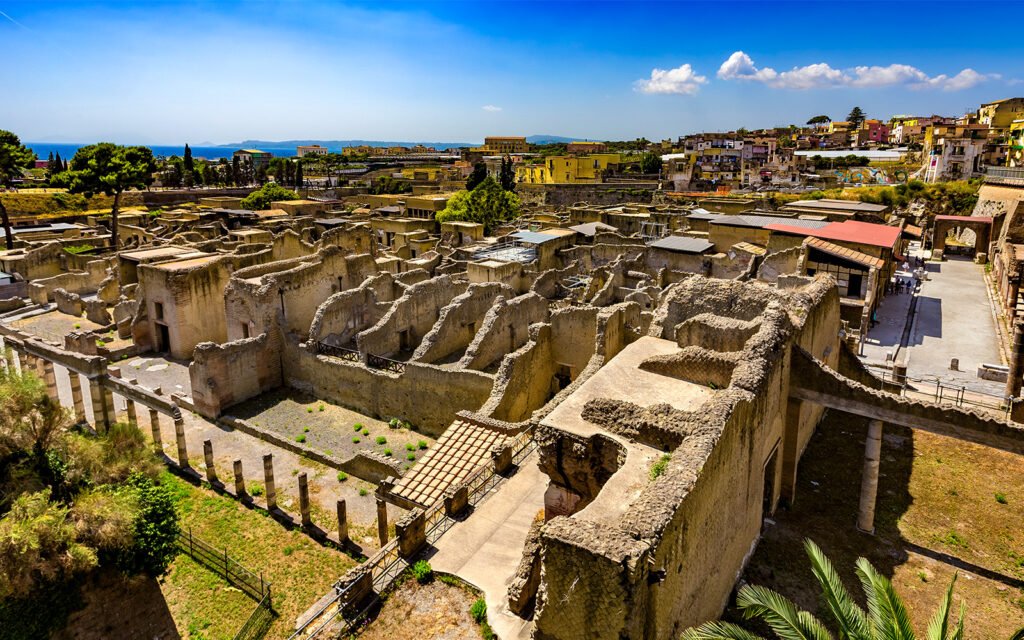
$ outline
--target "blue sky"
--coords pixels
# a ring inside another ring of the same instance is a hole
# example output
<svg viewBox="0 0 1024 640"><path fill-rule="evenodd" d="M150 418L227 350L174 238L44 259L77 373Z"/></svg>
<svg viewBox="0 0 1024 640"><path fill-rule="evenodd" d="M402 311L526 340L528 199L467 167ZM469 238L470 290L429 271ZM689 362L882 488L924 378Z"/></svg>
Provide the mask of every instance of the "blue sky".
<svg viewBox="0 0 1024 640"><path fill-rule="evenodd" d="M874 118L903 113L958 115L984 101L1024 94L1024 43L996 25L1020 20L1024 3L985 2L966 29L958 17L967 9L963 2L807 3L755 2L417 2L77 2L0 0L0 59L5 61L0 102L0 125L32 141L160 143L223 143L245 139L362 139L478 141L485 135L549 134L604 139L667 138L697 131L800 123L821 112L839 120L856 104Z"/></svg>

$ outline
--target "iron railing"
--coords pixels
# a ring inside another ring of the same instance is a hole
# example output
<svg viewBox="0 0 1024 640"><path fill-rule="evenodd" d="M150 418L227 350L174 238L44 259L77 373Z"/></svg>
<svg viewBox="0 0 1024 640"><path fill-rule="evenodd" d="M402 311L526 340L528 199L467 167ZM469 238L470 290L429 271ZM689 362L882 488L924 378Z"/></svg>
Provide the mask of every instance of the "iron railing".
<svg viewBox="0 0 1024 640"><path fill-rule="evenodd" d="M267 597L269 601L271 583L265 581L262 575L249 570L230 557L226 548L218 549L194 536L190 529L179 533L177 542L180 549L198 562L224 578L231 584L237 587L256 601L260 601Z"/></svg>
<svg viewBox="0 0 1024 640"><path fill-rule="evenodd" d="M398 361L372 354L368 354L367 359L367 366L378 369L399 373L404 373L406 369L406 363Z"/></svg>
<svg viewBox="0 0 1024 640"><path fill-rule="evenodd" d="M945 383L937 378L931 379L897 375L890 369L876 365L866 365L870 368L876 370L876 375L885 383L890 383L898 387L897 395L916 400L930 401L938 404L951 403L958 407L973 407L1003 414L1007 419L1012 406L1005 397L980 391L972 390L963 385Z"/></svg>
<svg viewBox="0 0 1024 640"><path fill-rule="evenodd" d="M274 620L275 615L272 608L271 595L269 591L266 594L258 603L256 607L242 627L234 636L234 640L261 640L266 634Z"/></svg>
<svg viewBox="0 0 1024 640"><path fill-rule="evenodd" d="M318 340L315 344L317 353L334 357L344 360L355 362L362 362L358 350L351 349L344 347L329 344Z"/></svg>

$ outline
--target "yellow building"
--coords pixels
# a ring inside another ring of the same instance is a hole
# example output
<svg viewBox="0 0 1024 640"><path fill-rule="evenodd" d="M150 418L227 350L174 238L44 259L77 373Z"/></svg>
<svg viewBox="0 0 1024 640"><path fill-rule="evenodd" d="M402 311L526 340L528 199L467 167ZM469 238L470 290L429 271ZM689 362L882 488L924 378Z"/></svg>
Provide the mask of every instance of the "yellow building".
<svg viewBox="0 0 1024 640"><path fill-rule="evenodd" d="M987 125L993 129L1008 129L1015 120L1024 119L1024 98L1019 97L1000 100L982 104L978 111L978 123Z"/></svg>
<svg viewBox="0 0 1024 640"><path fill-rule="evenodd" d="M507 136L490 136L484 138L484 146L472 148L471 151L481 153L493 155L500 155L518 153L524 153L528 151L528 144L525 137Z"/></svg>
<svg viewBox="0 0 1024 640"><path fill-rule="evenodd" d="M606 170L617 168L621 161L621 154L613 153L578 156L553 156L546 158L544 164L528 165L523 165L516 167L517 182L531 184L590 183L601 183Z"/></svg>
<svg viewBox="0 0 1024 640"><path fill-rule="evenodd" d="M1010 124L1009 131L1009 147L1007 155L1007 166L1012 167L1024 167L1024 119L1017 119Z"/></svg>

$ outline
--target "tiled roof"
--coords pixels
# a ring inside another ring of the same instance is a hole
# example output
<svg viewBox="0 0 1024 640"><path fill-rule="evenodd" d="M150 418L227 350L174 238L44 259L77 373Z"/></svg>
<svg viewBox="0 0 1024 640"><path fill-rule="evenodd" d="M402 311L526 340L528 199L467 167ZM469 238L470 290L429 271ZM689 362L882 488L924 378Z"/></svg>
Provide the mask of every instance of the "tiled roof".
<svg viewBox="0 0 1024 640"><path fill-rule="evenodd" d="M491 460L491 450L493 446L504 442L509 437L501 433L470 423L457 420L448 428L430 451L405 475L393 486L392 493L425 507L431 506L441 500L446 488L464 480L476 469Z"/></svg>
<svg viewBox="0 0 1024 640"><path fill-rule="evenodd" d="M810 229L788 223L782 224L773 224L765 227L769 230L800 235L808 236L841 242L848 242L889 248L893 248L900 235L899 227L847 220L840 223L829 223L820 228Z"/></svg>
<svg viewBox="0 0 1024 640"><path fill-rule="evenodd" d="M880 269L884 264L884 260L854 250L831 243L821 239L812 237L805 240L803 244L842 259L870 268Z"/></svg>

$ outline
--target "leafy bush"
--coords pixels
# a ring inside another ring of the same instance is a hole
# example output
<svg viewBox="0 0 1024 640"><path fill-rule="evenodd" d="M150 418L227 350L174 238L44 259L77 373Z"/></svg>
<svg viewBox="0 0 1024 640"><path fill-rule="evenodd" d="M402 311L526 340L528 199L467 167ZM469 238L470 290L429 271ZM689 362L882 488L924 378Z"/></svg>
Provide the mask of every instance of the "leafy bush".
<svg viewBox="0 0 1024 640"><path fill-rule="evenodd" d="M651 466L649 473L651 480L653 480L664 474L667 469L669 461L671 460L671 456L669 454L665 454Z"/></svg>
<svg viewBox="0 0 1024 640"><path fill-rule="evenodd" d="M390 448L385 448L383 451L383 455L389 457L391 456L393 452Z"/></svg>
<svg viewBox="0 0 1024 640"><path fill-rule="evenodd" d="M407 454L406 458L410 461L415 461L416 457L415 453L411 452Z"/></svg>
<svg viewBox="0 0 1024 640"><path fill-rule="evenodd" d="M405 447L407 451L415 451L416 449L416 445L412 443L406 443Z"/></svg>
<svg viewBox="0 0 1024 640"><path fill-rule="evenodd" d="M419 440L417 445L419 449L424 450L428 448L428 443L424 440Z"/></svg>
<svg viewBox="0 0 1024 640"><path fill-rule="evenodd" d="M354 426L354 431L357 432L362 431L363 427L364 426L360 423L355 423Z"/></svg>
<svg viewBox="0 0 1024 640"><path fill-rule="evenodd" d="M1008 504L1008 500L1005 494L1001 492L997 492L995 495L995 499L997 503L1002 504Z"/></svg>
<svg viewBox="0 0 1024 640"><path fill-rule="evenodd" d="M306 436L303 434L301 434L295 437L295 441L298 443L305 443L306 441Z"/></svg>
<svg viewBox="0 0 1024 640"><path fill-rule="evenodd" d="M263 185L260 189L251 193L243 199L240 204L241 208L249 210L263 210L268 209L271 203L275 201L295 200L300 197L293 191L271 182Z"/></svg>
<svg viewBox="0 0 1024 640"><path fill-rule="evenodd" d="M480 598L473 603L470 609L470 615L478 625L487 621L487 606L484 599Z"/></svg>
<svg viewBox="0 0 1024 640"><path fill-rule="evenodd" d="M431 565L425 560L419 560L413 565L411 569L413 576L419 584L425 584L431 582L433 579L433 573Z"/></svg>
<svg viewBox="0 0 1024 640"><path fill-rule="evenodd" d="M379 446L380 445L386 444L387 440L385 436L379 436L376 438L376 442Z"/></svg>
<svg viewBox="0 0 1024 640"><path fill-rule="evenodd" d="M348 474L343 471L339 471L337 475L337 478L339 482L343 482L347 481L348 477Z"/></svg>
<svg viewBox="0 0 1024 640"><path fill-rule="evenodd" d="M361 439L357 436L356 436L352 438L352 443L355 444L359 444L361 441Z"/></svg>

